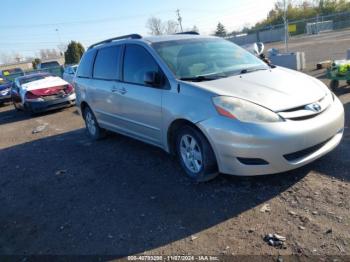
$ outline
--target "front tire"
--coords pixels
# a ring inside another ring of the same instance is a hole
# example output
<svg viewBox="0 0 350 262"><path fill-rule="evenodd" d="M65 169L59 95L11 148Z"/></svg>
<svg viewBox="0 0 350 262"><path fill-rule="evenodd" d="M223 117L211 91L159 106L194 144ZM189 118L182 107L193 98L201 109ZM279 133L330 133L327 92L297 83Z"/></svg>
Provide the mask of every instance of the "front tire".
<svg viewBox="0 0 350 262"><path fill-rule="evenodd" d="M196 182L205 182L214 179L218 174L218 170L215 155L209 143L203 134L194 128L187 126L181 128L177 135L176 142L176 150L178 159L183 169L190 179Z"/></svg>
<svg viewBox="0 0 350 262"><path fill-rule="evenodd" d="M84 111L84 117L86 128L86 129L88 136L94 140L99 140L105 137L105 130L99 127L98 123L95 116L92 111L89 107L86 107Z"/></svg>
<svg viewBox="0 0 350 262"><path fill-rule="evenodd" d="M22 109L18 107L16 102L12 99L12 103L16 111L22 111Z"/></svg>

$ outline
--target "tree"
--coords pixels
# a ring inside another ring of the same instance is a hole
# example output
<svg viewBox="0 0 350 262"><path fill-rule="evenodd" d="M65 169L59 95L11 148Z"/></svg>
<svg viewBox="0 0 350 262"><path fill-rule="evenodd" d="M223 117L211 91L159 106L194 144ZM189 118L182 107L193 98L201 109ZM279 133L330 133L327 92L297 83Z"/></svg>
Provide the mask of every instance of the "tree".
<svg viewBox="0 0 350 262"><path fill-rule="evenodd" d="M338 12L350 12L350 1L346 0L315 0L313 1L309 0L299 1L295 1L287 0L288 5L287 8L287 18L289 21L307 19L316 17L318 15L327 15ZM268 13L267 18L262 21L258 23L252 28L253 30L276 25L283 24L284 9L284 5L282 0L278 0L275 4L274 8Z"/></svg>
<svg viewBox="0 0 350 262"><path fill-rule="evenodd" d="M32 61L32 65L34 69L37 69L38 63L39 65L41 63L41 59L40 58L36 58Z"/></svg>
<svg viewBox="0 0 350 262"><path fill-rule="evenodd" d="M172 20L168 20L165 24L165 34L169 34L168 35L177 33L178 31L178 23L176 21Z"/></svg>
<svg viewBox="0 0 350 262"><path fill-rule="evenodd" d="M43 60L51 59L55 59L59 57L60 56L60 52L56 49L41 49L39 52L39 57Z"/></svg>
<svg viewBox="0 0 350 262"><path fill-rule="evenodd" d="M77 64L79 63L82 56L85 51L85 50L81 43L74 41L72 41L68 44L66 52L64 53L65 59L65 64Z"/></svg>
<svg viewBox="0 0 350 262"><path fill-rule="evenodd" d="M152 35L163 35L168 34L168 35L177 33L179 32L178 27L179 29L179 26L177 22L173 20L168 20L163 22L161 19L154 17L152 17L148 19L146 23L146 27L149 29L149 33Z"/></svg>
<svg viewBox="0 0 350 262"><path fill-rule="evenodd" d="M215 32L215 36L223 37L227 36L227 32L224 26L224 25L219 22L217 26L217 28Z"/></svg>
<svg viewBox="0 0 350 262"><path fill-rule="evenodd" d="M57 48L59 49L60 53L60 54L62 57L65 51L66 53L67 48L67 44L62 43L58 45Z"/></svg>
<svg viewBox="0 0 350 262"><path fill-rule="evenodd" d="M149 33L152 35L163 35L164 33L164 26L160 18L152 17L147 20L146 26L149 30Z"/></svg>
<svg viewBox="0 0 350 262"><path fill-rule="evenodd" d="M199 28L195 25L193 26L191 31L199 33Z"/></svg>

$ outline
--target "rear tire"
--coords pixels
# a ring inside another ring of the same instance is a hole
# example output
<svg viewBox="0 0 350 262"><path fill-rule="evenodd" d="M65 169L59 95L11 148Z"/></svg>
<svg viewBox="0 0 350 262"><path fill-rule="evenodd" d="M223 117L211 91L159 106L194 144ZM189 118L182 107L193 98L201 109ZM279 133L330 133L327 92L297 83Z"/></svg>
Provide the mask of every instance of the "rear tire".
<svg viewBox="0 0 350 262"><path fill-rule="evenodd" d="M97 121L95 116L92 111L89 107L86 107L84 110L83 114L85 122L86 128L87 133L90 138L94 140L99 140L105 137L106 136L106 132L104 129L100 128Z"/></svg>
<svg viewBox="0 0 350 262"><path fill-rule="evenodd" d="M218 174L217 162L213 151L209 143L204 135L200 132L194 128L189 126L185 126L178 131L176 138L176 151L179 162L183 169L190 179L198 183L201 182L205 182L214 179Z"/></svg>

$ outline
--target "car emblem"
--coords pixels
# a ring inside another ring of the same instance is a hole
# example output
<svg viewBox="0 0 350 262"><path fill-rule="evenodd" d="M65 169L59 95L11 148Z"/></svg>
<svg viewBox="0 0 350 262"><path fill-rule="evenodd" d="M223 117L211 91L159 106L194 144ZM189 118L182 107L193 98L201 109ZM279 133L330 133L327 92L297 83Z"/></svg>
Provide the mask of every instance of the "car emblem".
<svg viewBox="0 0 350 262"><path fill-rule="evenodd" d="M321 107L318 103L312 103L314 104L307 105L305 108L308 110L310 110L314 112L320 112L322 108Z"/></svg>

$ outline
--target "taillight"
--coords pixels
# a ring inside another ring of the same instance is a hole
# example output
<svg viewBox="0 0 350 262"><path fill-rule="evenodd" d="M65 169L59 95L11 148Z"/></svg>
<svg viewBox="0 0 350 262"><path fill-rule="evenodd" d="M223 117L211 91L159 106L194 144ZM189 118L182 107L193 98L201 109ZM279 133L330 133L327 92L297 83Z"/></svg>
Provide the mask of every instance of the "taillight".
<svg viewBox="0 0 350 262"><path fill-rule="evenodd" d="M66 94L69 94L73 92L74 90L73 86L70 84L68 84L65 89Z"/></svg>
<svg viewBox="0 0 350 262"><path fill-rule="evenodd" d="M34 94L30 92L27 92L25 96L26 99L31 100L36 100L41 98L41 97Z"/></svg>

